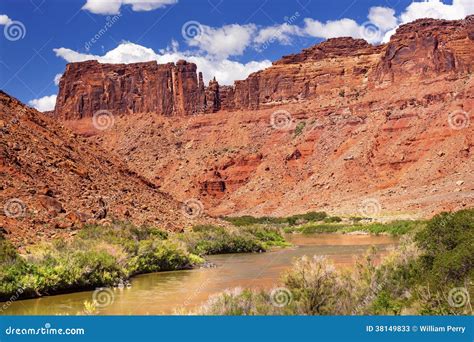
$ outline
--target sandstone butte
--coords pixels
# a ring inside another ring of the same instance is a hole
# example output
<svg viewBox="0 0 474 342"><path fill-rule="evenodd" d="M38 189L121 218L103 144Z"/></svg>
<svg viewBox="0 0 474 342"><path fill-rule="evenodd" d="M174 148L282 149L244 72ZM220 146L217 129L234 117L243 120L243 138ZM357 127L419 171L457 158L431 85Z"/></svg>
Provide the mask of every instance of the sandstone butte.
<svg viewBox="0 0 474 342"><path fill-rule="evenodd" d="M212 216L229 215L271 215L280 216L322 209L333 214L377 217L381 219L429 217L443 210L455 210L474 205L473 147L474 67L474 15L459 21L423 19L400 27L387 45L372 46L363 40L348 38L332 39L276 61L268 69L257 72L231 86L220 86L214 79L206 87L195 65L184 61L162 65L153 62L130 64L101 64L96 61L68 64L61 80L56 107L50 115L77 134L67 140L70 149L81 151L83 144L92 145L94 150L87 150L87 158L105 158L89 165L90 187L119 182L137 206L145 206L159 219L147 196L134 198L143 191L134 185L138 179L161 190L179 201L197 199L203 203L205 213ZM96 130L91 119L101 109L113 115L113 125L107 130ZM134 181L115 179L116 170L105 178L103 167L116 168L115 164L129 171ZM54 135L58 126L48 119L46 129ZM81 198L82 210L95 207ZM68 163L66 156L58 156L58 163ZM72 203L77 191L65 195ZM13 154L14 149L5 146L4 153ZM111 210L127 209L126 203ZM72 162L82 165L78 160L82 152ZM55 179L55 186L60 187L61 180ZM95 191L92 187L88 193L92 198Z"/></svg>

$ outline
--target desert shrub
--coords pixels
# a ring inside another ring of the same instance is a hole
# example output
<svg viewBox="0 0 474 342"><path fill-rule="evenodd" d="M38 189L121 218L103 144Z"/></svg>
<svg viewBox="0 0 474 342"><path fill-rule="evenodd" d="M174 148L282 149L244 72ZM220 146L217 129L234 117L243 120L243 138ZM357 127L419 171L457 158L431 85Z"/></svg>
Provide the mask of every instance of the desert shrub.
<svg viewBox="0 0 474 342"><path fill-rule="evenodd" d="M303 131L306 125L306 122L302 121L296 125L294 132L294 138L295 138L302 134Z"/></svg>
<svg viewBox="0 0 474 342"><path fill-rule="evenodd" d="M354 223L358 223L366 218L353 216L348 218L350 219L348 220L350 220Z"/></svg>
<svg viewBox="0 0 474 342"><path fill-rule="evenodd" d="M324 220L325 223L338 223L342 221L342 219L340 217L336 216L332 216L330 217L326 217Z"/></svg>
<svg viewBox="0 0 474 342"><path fill-rule="evenodd" d="M78 289L90 289L98 286L111 285L126 276L126 272L114 257L105 252L89 251L73 251L63 255L59 255L55 253L48 254L43 257L29 261L25 261L6 268L3 268L1 274L0 298L7 298L11 296L21 289L22 295L27 296L38 296L63 292Z"/></svg>
<svg viewBox="0 0 474 342"><path fill-rule="evenodd" d="M422 230L416 234L416 242L423 252L421 256L421 265L428 275L432 285L449 283L460 284L467 278L474 279L474 209L460 211L455 213L442 213L436 216L428 222L426 229Z"/></svg>
<svg viewBox="0 0 474 342"><path fill-rule="evenodd" d="M229 222L236 226L247 226L259 224L281 224L286 222L287 221L283 218L273 217L255 217L247 215L246 216L234 217L225 217L224 219Z"/></svg>
<svg viewBox="0 0 474 342"><path fill-rule="evenodd" d="M79 232L78 237L82 239L90 239L99 240L115 243L119 243L128 240L139 241L154 238L158 238L164 240L168 238L168 233L158 228L150 226L142 226L138 227L128 222L114 222L111 226L87 225Z"/></svg>
<svg viewBox="0 0 474 342"><path fill-rule="evenodd" d="M401 220L385 223L375 223L360 225L356 225L347 227L343 230L344 232L359 231L364 231L373 234L388 234L396 236L400 236L416 230L421 229L424 223L419 221Z"/></svg>
<svg viewBox="0 0 474 342"><path fill-rule="evenodd" d="M136 255L132 257L129 266L129 270L131 274L156 272L163 271L179 270L180 269L192 268L193 263L188 252L184 248L177 243L173 242L156 240L144 240L139 242L138 250Z"/></svg>
<svg viewBox="0 0 474 342"><path fill-rule="evenodd" d="M242 228L243 231L252 235L258 239L263 244L265 248L276 246L281 247L289 246L279 229L270 227L254 226L255 227Z"/></svg>
<svg viewBox="0 0 474 342"><path fill-rule="evenodd" d="M298 313L302 314L313 315L336 314L334 310L339 299L339 289L337 275L334 266L330 264L322 257L315 256L314 258L303 257L297 260L294 264L290 272L287 273L284 278L284 284L292 293L295 301Z"/></svg>
<svg viewBox="0 0 474 342"><path fill-rule="evenodd" d="M300 222L304 223L311 222L315 222L322 221L327 217L327 213L323 212L307 212L309 213L295 215L291 216L286 219L288 224L293 225L294 225Z"/></svg>
<svg viewBox="0 0 474 342"><path fill-rule="evenodd" d="M231 228L208 225L201 225L193 227L192 231L177 236L177 238L185 243L190 252L199 255L208 255L217 254L255 252L262 252L273 246L285 246L289 245L281 234L279 229L275 228L257 225L255 226L244 226L240 228Z"/></svg>
<svg viewBox="0 0 474 342"><path fill-rule="evenodd" d="M196 225L192 227L192 231L195 232L206 232L218 230L222 229L222 227L208 224L206 225Z"/></svg>
<svg viewBox="0 0 474 342"><path fill-rule="evenodd" d="M7 240L2 236L0 236L0 265L4 265L11 264L19 260L19 256L14 246Z"/></svg>
<svg viewBox="0 0 474 342"><path fill-rule="evenodd" d="M275 225L285 224L289 224L290 226L303 223L312 222L316 222L321 221L328 216L325 212L307 212L309 213L293 215L288 217L257 217L249 216L233 217L229 217L223 218L226 220L236 226L248 226L260 224Z"/></svg>
<svg viewBox="0 0 474 342"><path fill-rule="evenodd" d="M216 227L209 229L209 226L207 229L196 232L188 232L178 236L179 239L184 242L190 252L197 255L207 255L233 253L256 252L265 251L265 248L261 241L256 237L248 232L235 230L236 231L231 231L230 229L221 227Z"/></svg>
<svg viewBox="0 0 474 342"><path fill-rule="evenodd" d="M271 304L270 296L267 292L236 288L235 289L225 291L221 294L213 296L203 305L197 310L196 314L203 315L252 316L250 315L276 315L281 314L282 310L279 308Z"/></svg>

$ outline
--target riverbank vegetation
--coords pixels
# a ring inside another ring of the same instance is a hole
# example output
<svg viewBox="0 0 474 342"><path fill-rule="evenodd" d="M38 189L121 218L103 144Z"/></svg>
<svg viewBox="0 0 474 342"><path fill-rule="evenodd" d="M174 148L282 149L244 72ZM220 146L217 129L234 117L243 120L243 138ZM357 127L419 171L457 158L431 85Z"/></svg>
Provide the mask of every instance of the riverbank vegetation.
<svg viewBox="0 0 474 342"><path fill-rule="evenodd" d="M169 233L154 227L137 227L128 223L116 222L109 226L85 226L72 241L55 241L30 247L24 255L19 255L14 247L6 240L0 237L0 300L7 300L13 296L25 298L90 289L106 286L114 286L125 282L134 275L145 273L187 269L205 264L204 256L213 254L232 253L263 252L272 247L287 245L279 229L268 227L246 227L242 229L212 226L196 226L183 233Z"/></svg>
<svg viewBox="0 0 474 342"><path fill-rule="evenodd" d="M417 229L426 223L424 221L404 220L398 220L386 223L372 222L370 218L356 217L342 218L338 216L331 216L324 212L309 212L309 213L287 217L254 217L250 216L230 217L223 218L229 222L238 227L254 226L258 225L269 226L278 226L284 229L284 232L288 234L293 233L311 234L324 233L350 233L359 232L373 234L387 234L395 236L401 236Z"/></svg>
<svg viewBox="0 0 474 342"><path fill-rule="evenodd" d="M194 226L180 233L171 233L155 227L137 227L129 223L115 222L107 226L90 225L83 228L70 241L54 241L29 247L20 255L10 243L0 236L0 301L16 298L28 298L125 284L134 274L187 269L206 265L205 257L212 254L264 252L272 248L288 246L283 233L305 234L324 233L352 233L389 234L403 237L404 242L398 252L376 265L372 254L360 262L353 272L335 270L326 259L305 258L298 261L281 282L291 295L291 303L283 306L273 305L272 293L247 290L225 293L201 309L201 313L216 314L397 314L408 312L421 313L446 313L459 312L458 308L446 307L446 288L471 288L474 250L473 231L473 209L452 214L441 214L429 221L397 221L383 224L371 222L364 218L342 218L330 216L323 212L315 212L283 218L256 218L249 216L229 218L227 227L204 225ZM311 303L318 298L324 302ZM313 288L317 284L323 288Z"/></svg>
<svg viewBox="0 0 474 342"><path fill-rule="evenodd" d="M395 221L387 223L370 223L366 224L360 223L346 223L339 221L332 221L332 223L322 222L324 223L309 223L298 226L289 226L284 229L285 233L300 233L304 234L327 233L352 233L359 232L373 234L387 234L395 236L400 236L416 230L426 224L422 221L416 221L404 220L402 221Z"/></svg>
<svg viewBox="0 0 474 342"><path fill-rule="evenodd" d="M406 223L396 223L389 228L396 234L410 230L398 250L384 259L380 264L375 263L373 250L351 270L338 270L324 257L304 257L296 261L290 271L285 274L282 280L282 286L269 291L257 291L246 289L231 290L212 298L198 310L196 314L217 315L388 315L413 314L440 315L453 314L472 314L472 304L474 273L474 208L453 213L442 213L425 223L417 223L416 227L408 229ZM381 229L374 225L371 229L378 233Z"/></svg>

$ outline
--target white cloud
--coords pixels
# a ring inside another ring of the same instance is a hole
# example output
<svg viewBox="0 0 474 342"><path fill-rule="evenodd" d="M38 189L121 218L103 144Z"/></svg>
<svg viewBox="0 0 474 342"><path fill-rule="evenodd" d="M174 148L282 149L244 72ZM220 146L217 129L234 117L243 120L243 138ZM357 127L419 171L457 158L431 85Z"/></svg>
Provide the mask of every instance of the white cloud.
<svg viewBox="0 0 474 342"><path fill-rule="evenodd" d="M283 45L290 45L292 40L292 36L299 36L303 34L302 29L295 25L291 25L285 22L284 24L267 27L260 30L257 35L253 40L257 45L261 45L271 43L277 41Z"/></svg>
<svg viewBox="0 0 474 342"><path fill-rule="evenodd" d="M28 104L36 109L41 112L50 111L54 109L56 102L57 95L52 95L48 96L45 96L41 98L35 99L29 101Z"/></svg>
<svg viewBox="0 0 474 342"><path fill-rule="evenodd" d="M208 56L197 55L190 52L179 52L177 43L173 42L171 48L163 50L158 53L151 49L143 46L128 42L123 42L114 49L101 56L98 55L84 54L65 48L53 49L57 56L62 58L69 62L79 62L89 60L96 60L102 63L133 63L151 61L156 61L160 64L175 62L182 59L195 63L199 69L203 74L204 79L208 81L215 76L219 83L223 85L230 85L236 80L244 79L251 73L271 66L270 60L257 61L253 61L246 63L241 63L224 58L215 58Z"/></svg>
<svg viewBox="0 0 474 342"><path fill-rule="evenodd" d="M323 38L327 39L331 38L347 36L358 38L360 37L360 26L354 20L345 18L340 20L334 21L328 21L325 23L309 18L304 19L305 25L305 32L312 37Z"/></svg>
<svg viewBox="0 0 474 342"><path fill-rule="evenodd" d="M219 28L215 28L204 25L198 25L196 35L186 40L187 44L192 47L197 47L202 51L219 58L226 58L230 56L242 55L247 47L251 44L252 36L256 33L257 29L255 24L241 25L233 24L231 25L226 25Z"/></svg>
<svg viewBox="0 0 474 342"><path fill-rule="evenodd" d="M56 74L54 78L54 82L56 86L58 86L61 78L62 76L62 74L60 73L58 74Z"/></svg>
<svg viewBox="0 0 474 342"><path fill-rule="evenodd" d="M167 5L175 4L179 0L87 0L85 5L81 8L95 14L110 15L118 14L120 10L123 5L131 5L132 11L149 11L164 7Z"/></svg>
<svg viewBox="0 0 474 342"><path fill-rule="evenodd" d="M384 31L390 30L397 26L398 21L395 15L395 10L390 8L384 7L371 7L369 11L368 19L372 23Z"/></svg>
<svg viewBox="0 0 474 342"><path fill-rule="evenodd" d="M378 44L382 42L387 42L398 26L422 18L429 18L455 20L462 19L469 15L474 13L474 0L453 0L453 4L446 4L439 0L426 0L422 2L413 2L397 17L394 9L386 7L371 7L367 16L368 21L363 24L358 24L354 19L344 18L339 20L323 22L310 18L305 18L303 27L286 24L264 28L260 30L254 40L257 45L262 44L270 39L285 44L291 43L292 36L306 36L326 39L340 37L344 37L361 38L373 44Z"/></svg>
<svg viewBox="0 0 474 342"><path fill-rule="evenodd" d="M152 49L128 42L123 43L101 56L81 53L67 48L54 49L56 55L63 58L68 62L78 62L88 60L97 60L103 63L131 63L155 60L161 64L177 61L183 59L196 63L199 71L203 72L206 82L214 77L222 84L228 85L239 79L244 79L251 73L270 66L271 62L267 60L240 63L229 59L229 57L242 55L249 46L259 49L266 44L277 42L284 45L292 44L292 38L297 36L321 38L326 39L340 37L362 38L374 44L388 41L399 25L424 17L451 19L461 19L474 12L474 0L456 0L450 5L438 0L428 0L421 2L413 2L397 17L393 9L386 7L371 7L367 16L368 21L362 24L348 18L332 21L323 22L307 17L302 26L287 23L266 27L258 27L254 24L239 25L233 24L216 28L193 22L186 23L182 28L186 36L186 24L191 23L195 25L190 32L194 33L185 41L190 47L197 48L197 52L179 51L178 43L173 41L170 47L157 53ZM106 1L88 0L84 8L96 13L105 14L115 14L119 12L122 5L131 5L135 11L156 9L177 2L177 0L110 0ZM10 20L5 16L0 16L0 23Z"/></svg>
<svg viewBox="0 0 474 342"><path fill-rule="evenodd" d="M421 18L428 18L452 20L458 20L463 19L467 16L474 13L474 0L453 0L452 4L446 4L439 0L427 0L423 2L412 2L401 14L398 18L399 25L408 23ZM388 42L390 38L396 31L396 28L386 33L383 42Z"/></svg>
<svg viewBox="0 0 474 342"><path fill-rule="evenodd" d="M0 15L0 25L6 25L12 22L12 21L7 15L1 14Z"/></svg>

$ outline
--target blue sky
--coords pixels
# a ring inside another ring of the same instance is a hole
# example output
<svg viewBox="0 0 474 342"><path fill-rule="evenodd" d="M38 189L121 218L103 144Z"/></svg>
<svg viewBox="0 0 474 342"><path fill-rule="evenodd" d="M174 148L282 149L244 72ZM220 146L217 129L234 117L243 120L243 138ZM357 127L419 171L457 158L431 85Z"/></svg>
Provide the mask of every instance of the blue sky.
<svg viewBox="0 0 474 342"><path fill-rule="evenodd" d="M114 63L153 60L163 63L184 58L197 63L207 80L215 75L222 84L231 84L236 79L245 78L249 73L269 66L271 62L286 54L295 53L327 38L342 36L351 36L365 39L376 45L387 39L397 26L421 17L459 19L474 12L474 0L432 0L426 1L396 0L342 0L334 1L312 0L65 0L0 0L0 55L0 89L42 110L48 110L53 106L58 89L56 84L67 63L91 59Z"/></svg>

